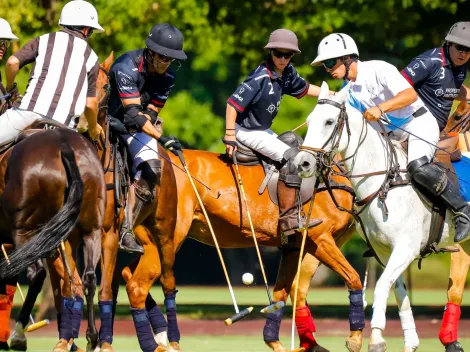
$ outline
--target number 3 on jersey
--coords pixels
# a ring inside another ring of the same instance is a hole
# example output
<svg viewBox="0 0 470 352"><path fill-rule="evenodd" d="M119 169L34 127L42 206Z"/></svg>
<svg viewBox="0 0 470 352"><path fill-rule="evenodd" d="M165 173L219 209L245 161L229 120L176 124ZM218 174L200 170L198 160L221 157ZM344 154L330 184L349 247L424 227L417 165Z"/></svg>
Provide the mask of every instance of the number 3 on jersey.
<svg viewBox="0 0 470 352"><path fill-rule="evenodd" d="M441 73L439 78L441 79L441 80L445 78L445 71L444 67L441 67Z"/></svg>

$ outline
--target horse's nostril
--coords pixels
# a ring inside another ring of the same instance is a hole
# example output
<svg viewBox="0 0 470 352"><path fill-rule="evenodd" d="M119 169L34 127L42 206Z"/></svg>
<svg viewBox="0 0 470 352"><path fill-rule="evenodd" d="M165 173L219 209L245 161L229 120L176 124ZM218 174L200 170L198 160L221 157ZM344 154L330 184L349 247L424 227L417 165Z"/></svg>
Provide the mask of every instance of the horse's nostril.
<svg viewBox="0 0 470 352"><path fill-rule="evenodd" d="M305 170L310 168L310 162L306 161L303 161L301 164L301 168Z"/></svg>

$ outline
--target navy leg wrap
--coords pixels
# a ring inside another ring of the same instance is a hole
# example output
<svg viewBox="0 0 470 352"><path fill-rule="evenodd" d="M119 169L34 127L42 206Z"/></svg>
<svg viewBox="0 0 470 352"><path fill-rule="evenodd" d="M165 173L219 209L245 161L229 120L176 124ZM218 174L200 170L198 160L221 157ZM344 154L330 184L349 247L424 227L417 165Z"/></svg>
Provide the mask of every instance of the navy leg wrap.
<svg viewBox="0 0 470 352"><path fill-rule="evenodd" d="M100 328L99 335L100 347L104 341L108 343L112 345L113 339L113 301L109 300L105 301L99 301L99 305L101 325Z"/></svg>
<svg viewBox="0 0 470 352"><path fill-rule="evenodd" d="M177 321L176 302L176 296L177 290L173 291L165 296L164 304L165 304L168 323L168 338L169 342L178 342L179 344L180 338L180 333Z"/></svg>
<svg viewBox="0 0 470 352"><path fill-rule="evenodd" d="M167 330L167 323L165 318L163 314L157 304L149 293L146 299L145 305L154 334L158 334Z"/></svg>
<svg viewBox="0 0 470 352"><path fill-rule="evenodd" d="M149 321L146 309L131 308L131 311L133 318L140 347L143 352L154 352L158 345L155 341L153 333L149 323Z"/></svg>
<svg viewBox="0 0 470 352"><path fill-rule="evenodd" d="M360 330L364 329L365 325L365 318L363 304L363 294L362 290L354 290L350 291L349 298L350 301L349 314L350 330L353 331Z"/></svg>
<svg viewBox="0 0 470 352"><path fill-rule="evenodd" d="M73 320L73 312L74 300L70 298L62 297L62 304L60 324L59 331L59 338L68 341L73 337L73 326L72 328Z"/></svg>
<svg viewBox="0 0 470 352"><path fill-rule="evenodd" d="M284 307L272 313L268 313L266 316L266 322L263 331L263 337L265 342L272 342L279 341L279 334L281 322L284 310Z"/></svg>
<svg viewBox="0 0 470 352"><path fill-rule="evenodd" d="M72 322L73 336L74 338L78 338L79 334L80 326L83 315L83 305L84 301L82 297L76 296L76 299L73 306L73 324Z"/></svg>

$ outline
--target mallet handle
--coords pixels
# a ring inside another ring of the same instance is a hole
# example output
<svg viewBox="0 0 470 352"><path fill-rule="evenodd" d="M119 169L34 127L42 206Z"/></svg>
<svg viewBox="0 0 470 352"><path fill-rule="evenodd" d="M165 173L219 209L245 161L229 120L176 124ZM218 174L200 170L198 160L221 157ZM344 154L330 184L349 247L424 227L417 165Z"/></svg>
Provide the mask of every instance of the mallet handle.
<svg viewBox="0 0 470 352"><path fill-rule="evenodd" d="M245 309L234 315L230 318L226 319L224 322L226 326L232 325L234 323L244 318L250 314L253 309L253 307L249 307Z"/></svg>

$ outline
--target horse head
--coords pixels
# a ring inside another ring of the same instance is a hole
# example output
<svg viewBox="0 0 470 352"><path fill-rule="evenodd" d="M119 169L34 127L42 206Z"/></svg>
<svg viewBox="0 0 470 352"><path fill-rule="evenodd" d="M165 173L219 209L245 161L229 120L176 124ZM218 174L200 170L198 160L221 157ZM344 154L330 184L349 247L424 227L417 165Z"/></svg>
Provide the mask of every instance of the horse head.
<svg viewBox="0 0 470 352"><path fill-rule="evenodd" d="M348 141L347 133L343 133L344 126L348 123L345 108L345 103L349 85L345 86L337 95L329 95L329 88L327 83L323 81L321 88L317 104L307 118L307 124L308 128L307 133L300 151L294 160L294 164L297 168L298 175L303 178L312 177L316 171L316 159L320 154L331 153L343 150L347 147Z"/></svg>
<svg viewBox="0 0 470 352"><path fill-rule="evenodd" d="M465 101L461 101L458 106L456 110L450 116L445 128L445 132L459 132L461 133L467 131L469 128L468 123L470 111L470 105Z"/></svg>

